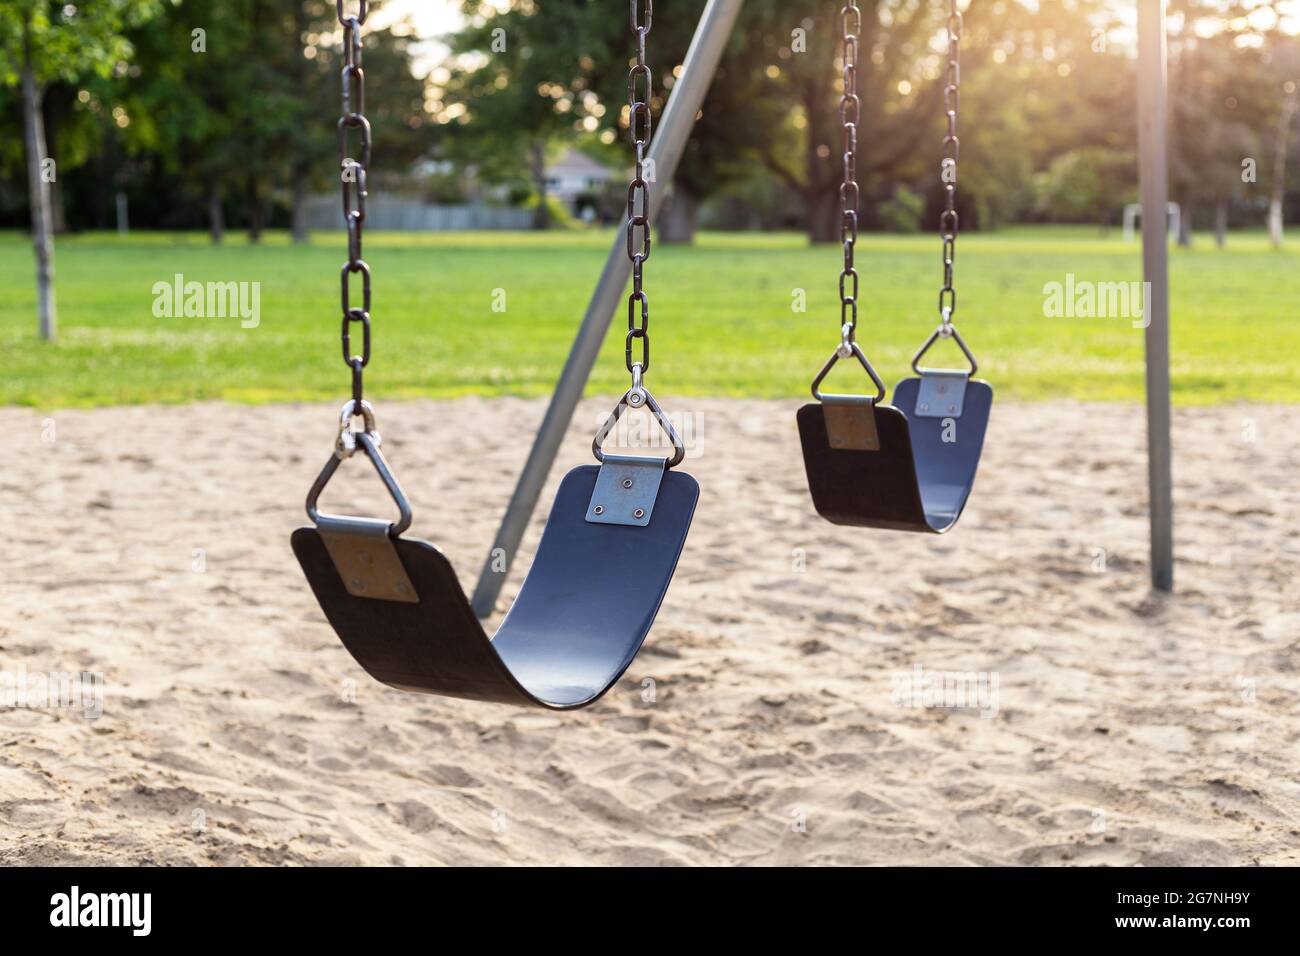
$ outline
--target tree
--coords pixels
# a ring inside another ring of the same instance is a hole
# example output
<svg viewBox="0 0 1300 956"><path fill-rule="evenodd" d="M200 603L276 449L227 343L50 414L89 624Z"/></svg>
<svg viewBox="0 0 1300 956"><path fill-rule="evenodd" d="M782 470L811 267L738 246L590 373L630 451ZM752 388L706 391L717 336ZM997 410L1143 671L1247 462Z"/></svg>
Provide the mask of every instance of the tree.
<svg viewBox="0 0 1300 956"><path fill-rule="evenodd" d="M575 140L615 162L627 163L627 72L634 47L626 9L586 0L555 0L544 5L517 4L505 10L474 0L464 0L467 27L452 40L453 64L439 107L449 128L446 155L474 166L481 177L504 179L522 175L543 200L548 189L544 173L547 151L555 140ZM740 58L746 21L742 18L715 76L677 169L669 199L657 223L662 241L691 241L699 200L753 172L754 152L789 113L784 104L758 98L753 64ZM656 0L648 46L652 114L661 117L702 12L704 0ZM545 226L547 216L541 211L535 225Z"/></svg>
<svg viewBox="0 0 1300 956"><path fill-rule="evenodd" d="M591 133L597 128L606 109L586 78L595 63L616 55L608 46L608 22L616 20L627 30L627 14L625 8L615 17L605 5L583 2L547 3L544 15L533 3L499 11L489 3L463 0L467 26L451 40L451 49L457 59L442 90L441 113L451 132L446 145L448 154L498 173L519 167L521 159L538 198L533 227L544 230L550 223L545 168L549 144L574 128ZM617 56L626 62L626 43Z"/></svg>
<svg viewBox="0 0 1300 956"><path fill-rule="evenodd" d="M796 147L789 136L769 136L756 152L758 161L801 198L810 242L832 242L840 239L841 219L837 186L843 175L841 140L839 63L842 31L838 6L806 0L761 0L746 10L753 29L746 31L746 48L738 54L759 86L753 100L781 105L787 133L794 132ZM857 166L862 195L870 195L880 181L891 179L919 150L933 128L929 120L939 115L943 82L936 77L900 102L888 91L896 91L904 75L926 57L925 46L941 19L937 3L889 9L892 21L886 31L882 23L883 0L869 0L861 5L858 66L858 94L861 99Z"/></svg>
<svg viewBox="0 0 1300 956"><path fill-rule="evenodd" d="M753 0L746 4L741 47L729 50L723 63L732 82L750 85L743 98L745 121L755 126L758 144L744 156L765 169L799 197L810 242L840 240L839 186L843 173L839 108L842 32L840 5L804 0ZM1023 117L1035 111L1030 101L1036 82L1065 83L1057 69L1087 53L1089 20L1100 6L1099 0L1078 0L1065 12L1056 5L971 0L963 5L961 116L959 124L962 167L958 201L963 227L1000 221L1029 204L1030 152L1005 148L1006 141L1033 142L1037 133ZM900 3L887 0L862 1L858 62L859 120L857 170L863 201L860 217L864 227L881 224L872 200L894 195L898 184L908 185L930 198L927 222L937 223L943 196L939 175L943 134L947 3L940 0Z"/></svg>
<svg viewBox="0 0 1300 956"><path fill-rule="evenodd" d="M1259 5L1241 0L1175 0L1171 7L1170 60L1170 192L1182 208L1178 241L1185 246L1191 243L1193 216L1212 207L1217 244L1226 243L1227 217L1232 201L1245 194L1244 184L1256 182L1253 177L1243 181L1243 159L1256 163L1268 131L1277 119L1275 64L1280 66L1287 48L1293 47L1295 39L1251 12Z"/></svg>
<svg viewBox="0 0 1300 956"><path fill-rule="evenodd" d="M1085 147L1057 157L1037 179L1037 203L1040 214L1054 221L1093 221L1099 224L1104 234L1108 231L1116 211L1136 190L1136 163L1133 153L1114 151L1098 147Z"/></svg>
<svg viewBox="0 0 1300 956"><path fill-rule="evenodd" d="M745 59L748 7L739 18L716 70L683 151L671 184L656 225L661 243L692 243L701 201L752 176L756 151L766 146L765 138L784 128L789 112L783 102L762 99L762 66ZM704 6L701 0L658 0L655 6L649 60L654 75L652 111L660 117L678 77ZM625 16L605 14L597 25L606 32L604 44L616 54L590 66L586 80L604 102L620 106L603 113L601 138L616 143L620 152L627 149L626 107L627 64L633 43Z"/></svg>
<svg viewBox="0 0 1300 956"><path fill-rule="evenodd" d="M245 222L256 241L275 205L287 206L294 241L305 241L307 196L337 185L336 128L340 107L341 33L333 0L188 0L132 33L141 75L96 94L115 97L132 115L132 124L118 133L129 153L155 160L174 181L179 205L205 207L212 241L221 242L228 211ZM403 169L428 149L423 82L411 74L410 37L401 21L379 29L372 18L363 30L366 111L373 125L375 173Z"/></svg>
<svg viewBox="0 0 1300 956"><path fill-rule="evenodd" d="M840 35L838 6L807 0L750 0L727 48L674 181L674 199L663 220L675 237L689 238L698 201L722 185L750 176L755 168L763 168L801 196L809 235L815 242L839 239L840 219L836 186L841 176L836 59ZM607 144L626 134L626 76L631 43L626 12L586 0L512 5L504 10L480 0L464 0L467 27L452 40L452 55L472 65L453 69L442 95L459 109L455 141L471 145L475 156L504 148L516 156L527 153L536 190L546 193L541 160L547 141L576 131L596 135ZM943 83L931 80L915 102L895 111L893 98L885 93L904 71L916 69L917 56L944 15L937 4L894 10L888 32L881 26L885 0L868 0L863 9L862 71L863 127L873 132L859 141L867 160L858 166L864 179L888 178L909 161L932 126L917 115L938 118ZM702 0L659 0L655 7L650 59L654 73L652 110L660 116L704 5Z"/></svg>
<svg viewBox="0 0 1300 956"><path fill-rule="evenodd" d="M234 134L240 102L251 97L240 68L246 29L241 5L219 0L189 0L182 6L173 8L135 33L133 40L142 75L127 90L96 90L91 102L121 96L135 121L121 135L130 153L156 152L166 173L177 174L179 198L205 207L211 241L218 244L224 239L226 190L241 162L242 139Z"/></svg>
<svg viewBox="0 0 1300 956"><path fill-rule="evenodd" d="M1268 212L1268 227L1271 243L1274 249L1280 249L1283 242L1283 202L1285 195L1285 173L1289 131L1297 110L1297 83L1293 80L1287 80L1283 86L1284 94L1275 135L1272 182Z"/></svg>
<svg viewBox="0 0 1300 956"><path fill-rule="evenodd" d="M0 10L0 79L7 85L21 84L33 243L35 253L39 332L45 340L54 340L57 322L53 280L54 273L50 184L57 175L57 168L49 160L43 120L43 97L48 84L55 81L73 82L87 73L106 74L130 56L130 47L123 35L125 30L156 13L156 0L98 0L85 6L41 0L9 0Z"/></svg>

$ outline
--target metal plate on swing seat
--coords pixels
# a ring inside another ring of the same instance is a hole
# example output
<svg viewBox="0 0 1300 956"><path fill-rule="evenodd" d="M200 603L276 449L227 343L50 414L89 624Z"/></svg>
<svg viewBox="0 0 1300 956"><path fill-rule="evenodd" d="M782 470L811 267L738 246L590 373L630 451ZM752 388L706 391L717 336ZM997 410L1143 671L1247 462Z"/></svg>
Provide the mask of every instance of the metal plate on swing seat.
<svg viewBox="0 0 1300 956"><path fill-rule="evenodd" d="M868 396L824 395L822 402L827 437L831 448L841 450L877 451L881 447L876 424L875 405L874 399Z"/></svg>
<svg viewBox="0 0 1300 956"><path fill-rule="evenodd" d="M347 650L372 677L398 689L469 699L561 709L587 706L611 688L632 662L649 631L667 591L688 532L700 491L693 476L673 469L663 475L653 523L645 528L600 524L583 520L597 477L598 467L586 465L571 470L561 483L531 567L510 610L491 639L476 618L450 563L432 544L405 538L390 539L421 598L418 604L360 599L344 588L318 527L303 527L293 533L292 546L322 610Z"/></svg>
<svg viewBox="0 0 1300 956"><path fill-rule="evenodd" d="M969 373L962 370L934 369L921 369L914 414L919 418L956 418L961 416L964 406Z"/></svg>
<svg viewBox="0 0 1300 956"><path fill-rule="evenodd" d="M644 527L649 525L664 474L666 459L661 457L619 456L606 453L599 469L594 489L586 513L586 522Z"/></svg>
<svg viewBox="0 0 1300 956"><path fill-rule="evenodd" d="M398 555L389 533L390 521L377 519L320 515L317 527L324 545L347 592L356 597L406 603L419 603L419 597Z"/></svg>

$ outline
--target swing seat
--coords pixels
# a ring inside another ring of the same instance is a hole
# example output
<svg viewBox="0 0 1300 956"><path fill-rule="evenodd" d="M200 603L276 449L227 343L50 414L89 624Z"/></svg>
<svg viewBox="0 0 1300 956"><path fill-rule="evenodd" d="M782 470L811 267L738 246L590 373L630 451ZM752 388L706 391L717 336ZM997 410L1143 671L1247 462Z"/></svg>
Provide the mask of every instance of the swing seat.
<svg viewBox="0 0 1300 956"><path fill-rule="evenodd" d="M955 524L971 491L980 458L992 402L992 387L982 379L965 381L964 400L950 410L918 399L923 378L914 377L902 380L894 391L894 406L863 400L858 413L874 416L874 450L856 447L840 433L833 443L826 416L827 403L837 396L800 407L797 417L809 487L816 511L834 524L942 534Z"/></svg>
<svg viewBox="0 0 1300 956"><path fill-rule="evenodd" d="M391 543L404 573L396 599L359 596L346 586L324 534L326 515L313 527L299 528L292 536L292 547L327 619L356 661L375 679L401 690L561 710L585 706L603 695L627 669L648 634L666 592L687 535L699 495L699 485L691 475L666 469L644 524L603 523L593 498L600 467L589 465L573 468L561 483L532 566L515 601L493 638L479 623L448 559L432 544L390 536L388 527L380 522L382 540Z"/></svg>

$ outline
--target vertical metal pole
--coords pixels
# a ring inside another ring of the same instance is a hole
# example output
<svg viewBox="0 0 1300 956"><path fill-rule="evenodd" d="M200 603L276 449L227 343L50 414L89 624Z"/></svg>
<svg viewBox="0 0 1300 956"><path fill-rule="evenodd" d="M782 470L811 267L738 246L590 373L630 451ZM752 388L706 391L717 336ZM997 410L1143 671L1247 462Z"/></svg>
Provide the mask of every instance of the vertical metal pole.
<svg viewBox="0 0 1300 956"><path fill-rule="evenodd" d="M600 350L619 299L630 277L630 263L626 256L625 239L621 230L614 242L507 510L479 577L471 603L476 616L490 616L575 409ZM652 140L647 157L654 163L655 180L650 191L651 216L657 216L666 186L670 184L742 4L743 0L709 0L700 20L678 78Z"/></svg>
<svg viewBox="0 0 1300 956"><path fill-rule="evenodd" d="M1156 590L1171 591L1173 586L1171 399L1169 360L1168 255L1167 220L1167 99L1166 0L1138 0L1138 111L1144 281L1148 292L1146 306L1149 322L1145 331L1146 391L1148 438L1151 583Z"/></svg>

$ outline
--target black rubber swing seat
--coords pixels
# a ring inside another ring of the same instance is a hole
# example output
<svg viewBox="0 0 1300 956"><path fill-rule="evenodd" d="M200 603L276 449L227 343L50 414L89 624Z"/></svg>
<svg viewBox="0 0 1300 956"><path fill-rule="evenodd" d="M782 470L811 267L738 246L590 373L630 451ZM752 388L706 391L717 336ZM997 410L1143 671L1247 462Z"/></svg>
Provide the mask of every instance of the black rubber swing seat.
<svg viewBox="0 0 1300 956"><path fill-rule="evenodd" d="M646 525L594 523L588 516L600 467L587 465L573 468L562 481L531 568L514 603L494 636L490 638L478 621L448 559L432 544L381 533L393 546L418 601L356 596L345 584L322 531L330 520L362 520L319 515L318 526L297 529L291 545L326 617L349 652L375 679L401 690L494 702L570 710L591 703L605 693L628 668L652 626L684 545L698 499L699 485L691 475L666 469ZM378 468L383 460L375 448L371 457Z"/></svg>
<svg viewBox="0 0 1300 956"><path fill-rule="evenodd" d="M944 533L956 523L970 494L981 455L994 392L988 382L972 379L965 383L964 401L957 417L922 413L917 409L921 377L901 380L894 392L894 404L867 403L865 411L873 415L879 447L875 450L834 447L829 437L824 403L810 403L798 409L797 418L809 487L816 511L834 524L919 532Z"/></svg>

